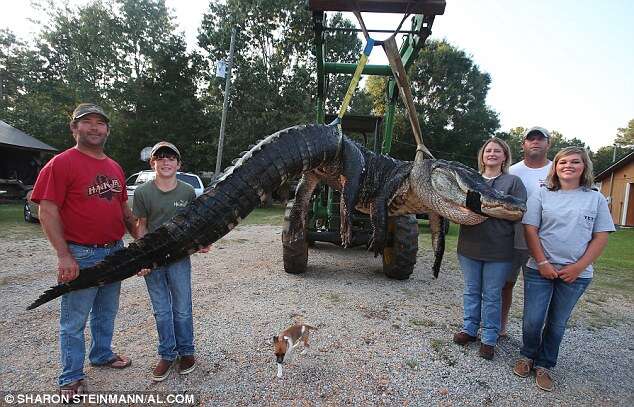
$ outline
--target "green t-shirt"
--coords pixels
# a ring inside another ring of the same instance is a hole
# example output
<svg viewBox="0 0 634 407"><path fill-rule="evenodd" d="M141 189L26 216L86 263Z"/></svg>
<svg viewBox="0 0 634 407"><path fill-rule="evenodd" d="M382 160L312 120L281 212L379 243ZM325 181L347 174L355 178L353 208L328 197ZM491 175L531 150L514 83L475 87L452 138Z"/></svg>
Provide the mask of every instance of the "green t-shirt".
<svg viewBox="0 0 634 407"><path fill-rule="evenodd" d="M177 179L177 184L176 188L166 192L160 190L156 185L154 181L150 181L138 187L134 192L133 207L133 211L134 215L140 218L147 218L148 229L149 233L155 231L158 227L172 218L178 210L188 205L191 201L195 199L195 193L192 186Z"/></svg>

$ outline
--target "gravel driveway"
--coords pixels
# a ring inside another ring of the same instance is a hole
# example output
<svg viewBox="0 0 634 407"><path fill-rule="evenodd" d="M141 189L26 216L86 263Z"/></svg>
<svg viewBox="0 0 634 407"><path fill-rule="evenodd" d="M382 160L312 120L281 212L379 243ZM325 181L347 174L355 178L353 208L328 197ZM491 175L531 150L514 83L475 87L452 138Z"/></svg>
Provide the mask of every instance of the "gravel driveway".
<svg viewBox="0 0 634 407"><path fill-rule="evenodd" d="M439 280L430 275L432 256L423 244L414 273L409 281L391 281L382 276L380 260L359 249L345 251L332 245L320 244L309 252L309 271L299 276L284 274L281 258L281 227L268 226L240 226L219 242L208 255L193 255L194 321L199 368L187 377L173 374L162 383L152 383L149 373L156 360L156 330L144 282L136 277L124 281L114 343L116 350L132 357L134 365L122 371L85 367L90 391L176 391L193 393L200 405L464 405L589 406L634 405L634 346L632 342L632 303L623 298L591 290L580 303L563 342L558 365L554 372L557 390L549 394L535 388L534 379L520 379L510 372L521 342L521 283L516 289L509 338L500 341L494 361L486 361L478 357L478 344L464 348L451 343L452 333L460 328L462 311L462 280L454 253L447 254ZM58 372L58 300L28 312L24 308L53 282L55 258L45 239L38 233L17 237L0 241L0 312L0 391L55 391ZM270 338L295 320L302 320L320 329L311 335L312 349L286 366L283 379L277 379Z"/></svg>

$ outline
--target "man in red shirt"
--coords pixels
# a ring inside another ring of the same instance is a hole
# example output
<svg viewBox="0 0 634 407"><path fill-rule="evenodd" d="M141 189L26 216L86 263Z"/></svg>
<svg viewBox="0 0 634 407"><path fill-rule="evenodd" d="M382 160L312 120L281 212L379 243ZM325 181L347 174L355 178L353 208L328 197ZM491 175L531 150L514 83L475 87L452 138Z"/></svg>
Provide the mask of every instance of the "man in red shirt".
<svg viewBox="0 0 634 407"><path fill-rule="evenodd" d="M76 145L51 159L41 171L35 184L31 199L40 204L39 215L43 230L57 254L58 262L58 283L65 283L76 279L80 269L92 266L108 255L123 247L122 238L126 229L136 238L136 220L128 206L124 173L121 167L104 153L104 146L109 134L109 118L100 106L83 102L74 110L70 126ZM59 378L60 394L71 396L85 391L83 366L85 355L84 331L89 315L92 338L89 356L90 364L115 368L126 368L132 361L126 356L115 354L111 348L114 323L119 304L120 282L103 286L70 292L62 296L60 316L60 343L62 372Z"/></svg>

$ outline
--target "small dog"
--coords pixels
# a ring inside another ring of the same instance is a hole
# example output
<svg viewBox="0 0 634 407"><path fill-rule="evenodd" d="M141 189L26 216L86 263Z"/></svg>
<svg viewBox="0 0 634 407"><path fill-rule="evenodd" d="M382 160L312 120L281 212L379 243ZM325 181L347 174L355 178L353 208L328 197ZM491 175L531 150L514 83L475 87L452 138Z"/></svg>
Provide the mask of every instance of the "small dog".
<svg viewBox="0 0 634 407"><path fill-rule="evenodd" d="M276 357L277 367L277 377L282 378L282 364L286 361L290 360L294 350L299 344L303 342L304 350L300 353L304 355L309 347L309 331L318 329L314 327L306 324L296 324L283 331L278 335L273 337L274 351Z"/></svg>

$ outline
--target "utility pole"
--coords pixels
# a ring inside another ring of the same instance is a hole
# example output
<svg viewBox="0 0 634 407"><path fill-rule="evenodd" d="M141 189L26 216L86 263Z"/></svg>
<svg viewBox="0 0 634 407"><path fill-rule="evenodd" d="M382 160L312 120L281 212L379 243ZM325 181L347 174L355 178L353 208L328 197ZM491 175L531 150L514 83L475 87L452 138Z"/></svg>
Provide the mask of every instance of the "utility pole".
<svg viewBox="0 0 634 407"><path fill-rule="evenodd" d="M614 177L614 169L611 173L610 180L608 204L610 212L614 217L614 213L612 212L613 208L613 198L612 193L613 195ZM613 165L616 160L616 153L617 147L616 142L613 146L613 151L612 163Z"/></svg>
<svg viewBox="0 0 634 407"><path fill-rule="evenodd" d="M224 99L220 131L216 161L215 176L219 176L221 169L221 165L222 155L225 133L226 118L228 107L229 95L231 79L234 50L236 30L234 26L231 32L231 37L229 55L229 60L227 70L228 71L225 78L225 84Z"/></svg>
<svg viewBox="0 0 634 407"><path fill-rule="evenodd" d="M0 70L0 112L4 113L4 96L3 89L4 87L3 72L4 71Z"/></svg>
<svg viewBox="0 0 634 407"><path fill-rule="evenodd" d="M613 153L612 162L613 164L616 160L616 156L617 146L615 143L613 147Z"/></svg>

